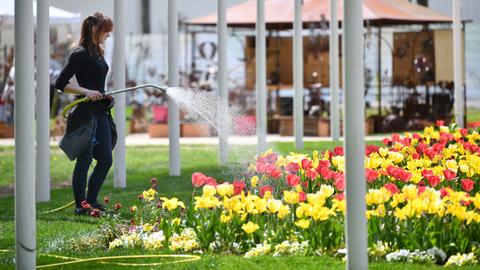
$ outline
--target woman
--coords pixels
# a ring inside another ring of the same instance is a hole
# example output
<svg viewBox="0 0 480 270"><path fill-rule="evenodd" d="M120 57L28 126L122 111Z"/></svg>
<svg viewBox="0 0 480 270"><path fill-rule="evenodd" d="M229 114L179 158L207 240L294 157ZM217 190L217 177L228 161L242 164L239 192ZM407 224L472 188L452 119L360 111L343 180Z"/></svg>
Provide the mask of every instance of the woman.
<svg viewBox="0 0 480 270"><path fill-rule="evenodd" d="M67 122L67 133L95 119L96 123L93 140L77 158L72 178L72 184L76 207L75 214L88 214L90 208L104 211L104 206L97 201L98 194L112 164L112 150L115 144L116 136L115 126L109 110L113 105L113 99L104 97L106 76L109 68L104 58L103 44L114 28L111 19L101 13L97 12L85 19L82 24L81 35L78 47L73 50L66 65L56 81L55 88L66 93L77 94L77 98L88 97L90 102L80 103L69 116ZM88 180L88 189L86 190L87 177L92 158L96 160L96 165ZM78 85L68 82L75 75Z"/></svg>

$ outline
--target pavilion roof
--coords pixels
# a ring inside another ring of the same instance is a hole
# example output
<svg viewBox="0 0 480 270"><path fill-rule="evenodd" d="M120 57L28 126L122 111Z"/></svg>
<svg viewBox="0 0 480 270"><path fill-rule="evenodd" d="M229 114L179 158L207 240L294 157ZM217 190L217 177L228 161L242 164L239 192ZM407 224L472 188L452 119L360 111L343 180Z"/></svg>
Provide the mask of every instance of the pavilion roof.
<svg viewBox="0 0 480 270"><path fill-rule="evenodd" d="M382 26L391 25L414 24L449 23L453 20L451 17L423 6L411 3L406 0L363 0L363 14L365 22L371 25ZM268 28L292 28L294 16L294 1L290 0L265 0L265 20ZM227 9L227 21L229 26L234 27L254 27L256 20L256 0L250 0L245 2L232 6ZM330 0L304 0L302 8L302 19L305 24L330 20ZM217 12L187 21L187 24L196 25L216 25L217 19ZM343 0L338 0L338 20L342 22L343 16Z"/></svg>

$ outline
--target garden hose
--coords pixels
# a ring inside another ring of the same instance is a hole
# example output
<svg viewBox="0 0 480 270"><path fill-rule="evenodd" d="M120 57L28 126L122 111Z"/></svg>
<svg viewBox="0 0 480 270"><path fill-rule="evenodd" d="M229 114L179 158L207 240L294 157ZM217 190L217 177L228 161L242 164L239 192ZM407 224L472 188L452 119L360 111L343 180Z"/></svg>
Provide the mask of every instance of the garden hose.
<svg viewBox="0 0 480 270"><path fill-rule="evenodd" d="M39 215L49 214L60 211L69 207L73 205L75 202L73 199L72 201L64 205L54 209L39 213Z"/></svg>
<svg viewBox="0 0 480 270"><path fill-rule="evenodd" d="M150 87L161 91L166 94L168 87L166 86L160 86L152 84L143 84L145 85L140 85L132 87L115 90L109 91L104 93L104 96L110 96L121 93L138 89L143 88ZM72 108L80 103L86 102L90 100L89 98L85 97L76 100L69 104L65 106L62 112L63 117L67 117L68 113Z"/></svg>
<svg viewBox="0 0 480 270"><path fill-rule="evenodd" d="M129 255L111 256L99 257L80 259L81 258L63 256L51 254L38 254L38 256L41 256L66 260L70 261L49 264L41 265L36 266L37 269L49 268L82 263L91 262L98 262L98 263L115 265L136 267L155 266L170 264L189 262L201 260L201 257L197 255L177 254L157 254L147 255L143 254L139 255ZM111 262L104 262L109 261L124 259L145 259L147 258L178 258L179 260L168 262L141 263L133 263ZM11 250L0 249L0 252L5 253L15 253Z"/></svg>

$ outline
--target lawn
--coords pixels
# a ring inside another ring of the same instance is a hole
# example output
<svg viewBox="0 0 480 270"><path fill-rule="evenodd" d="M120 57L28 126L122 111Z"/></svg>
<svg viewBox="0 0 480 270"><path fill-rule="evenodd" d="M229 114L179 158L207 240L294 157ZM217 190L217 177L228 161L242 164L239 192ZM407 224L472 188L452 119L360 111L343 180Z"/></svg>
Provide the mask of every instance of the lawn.
<svg viewBox="0 0 480 270"><path fill-rule="evenodd" d="M158 189L159 193L170 197L175 196L185 201L190 200L192 192L190 176L193 172L199 171L219 179L231 180L240 178L247 162L252 161L256 148L249 146L241 146L230 147L232 164L224 167L217 166L217 147L197 145L193 146L183 145L181 149L182 165L182 177L172 177L168 175L168 146L127 147L127 189L113 189L112 184L112 171L110 174L100 196L109 196L111 203L120 202L125 206L120 210L127 214L128 207L137 203L136 196L149 186L149 181L153 176L159 180ZM63 261L39 255L43 253L84 258L91 257L146 253L141 250L125 250L73 249L72 240L89 235L98 228L100 220L87 217L78 217L73 215L73 209L67 209L50 215L41 215L44 211L58 207L72 200L71 188L67 187L53 189L51 203L37 203L37 265ZM236 256L205 254L200 261L163 266L158 266L153 269L345 269L343 260L322 256L316 257L263 257L248 259ZM13 249L15 244L14 223L14 201L12 195L0 198L0 249ZM57 147L51 147L51 168L52 180L55 185L68 183L74 162L69 161ZM1 174L0 187L4 189L12 184L13 178L14 147L0 147L0 168ZM441 267L423 265L379 262L370 264L371 269L428 269ZM86 269L94 267L98 269L132 269L132 266L119 266L89 263L54 268L58 269ZM336 144L325 142L307 142L303 151L295 151L309 153L314 150L332 149ZM14 253L0 253L0 269L14 269L13 261ZM292 143L276 143L271 145L272 149L282 153L295 152ZM152 267L136 267L133 269L152 269ZM464 267L460 269L479 269L472 267Z"/></svg>

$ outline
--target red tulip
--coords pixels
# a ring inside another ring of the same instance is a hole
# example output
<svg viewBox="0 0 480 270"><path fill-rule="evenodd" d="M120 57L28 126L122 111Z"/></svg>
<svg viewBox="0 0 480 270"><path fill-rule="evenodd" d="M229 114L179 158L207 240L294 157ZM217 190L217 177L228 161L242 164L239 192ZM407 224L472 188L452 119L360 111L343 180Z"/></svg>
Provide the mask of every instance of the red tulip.
<svg viewBox="0 0 480 270"><path fill-rule="evenodd" d="M203 174L199 172L196 172L192 174L192 184L195 188L199 188L203 186L205 184L205 180L206 176Z"/></svg>
<svg viewBox="0 0 480 270"><path fill-rule="evenodd" d="M423 171L422 169L422 176L427 179L429 179L427 178L434 175L432 170L428 170L424 169Z"/></svg>
<svg viewBox="0 0 480 270"><path fill-rule="evenodd" d="M392 195L396 193L399 193L398 187L394 184L392 183L388 183L384 185L385 188L392 193Z"/></svg>
<svg viewBox="0 0 480 270"><path fill-rule="evenodd" d="M379 146L370 145L366 146L366 148L365 155L368 156L372 153L374 153L378 152L379 148L380 148Z"/></svg>
<svg viewBox="0 0 480 270"><path fill-rule="evenodd" d="M289 173L297 173L299 169L299 165L295 162L291 162L289 163L285 166L285 170Z"/></svg>
<svg viewBox="0 0 480 270"><path fill-rule="evenodd" d="M306 177L313 180L317 177L318 173L315 169L308 169L310 170L306 171Z"/></svg>
<svg viewBox="0 0 480 270"><path fill-rule="evenodd" d="M332 179L334 173L335 172L326 167L322 167L320 170L320 173L323 179L328 180Z"/></svg>
<svg viewBox="0 0 480 270"><path fill-rule="evenodd" d="M446 123L442 120L437 120L436 122L436 126L441 127L439 126L444 126L444 123Z"/></svg>
<svg viewBox="0 0 480 270"><path fill-rule="evenodd" d="M306 170L310 168L312 163L312 161L307 159L302 159L301 163L302 165L302 169Z"/></svg>
<svg viewBox="0 0 480 270"><path fill-rule="evenodd" d="M329 160L320 160L318 165L317 170L321 168L328 168L326 169L330 168L331 164Z"/></svg>
<svg viewBox="0 0 480 270"><path fill-rule="evenodd" d="M81 204L82 208L87 209L91 208L91 205L85 200L81 202Z"/></svg>
<svg viewBox="0 0 480 270"><path fill-rule="evenodd" d="M281 170L280 170L273 165L269 165L267 169L267 174L271 177L277 179L281 177L282 175L282 174Z"/></svg>
<svg viewBox="0 0 480 270"><path fill-rule="evenodd" d="M337 193L339 194L335 195L335 199L340 200L338 201L342 201L345 197L345 196L343 192L341 193Z"/></svg>
<svg viewBox="0 0 480 270"><path fill-rule="evenodd" d="M241 181L235 181L233 182L234 190L235 195L239 195L244 190L246 186L245 182Z"/></svg>
<svg viewBox="0 0 480 270"><path fill-rule="evenodd" d="M300 177L298 175L294 174L289 174L287 177L286 181L288 185L293 187L298 185L300 182Z"/></svg>
<svg viewBox="0 0 480 270"><path fill-rule="evenodd" d="M474 185L474 181L470 179L462 179L461 182L462 187L464 191L469 192L473 189Z"/></svg>
<svg viewBox="0 0 480 270"><path fill-rule="evenodd" d="M115 203L114 208L116 210L118 210L122 207L121 203Z"/></svg>
<svg viewBox="0 0 480 270"><path fill-rule="evenodd" d="M368 183L372 182L379 177L379 173L377 171L369 169L366 169L366 173L365 173L367 181Z"/></svg>
<svg viewBox="0 0 480 270"><path fill-rule="evenodd" d="M307 198L305 193L302 191L298 193L299 195L299 202L303 202L306 201L306 197Z"/></svg>
<svg viewBox="0 0 480 270"><path fill-rule="evenodd" d="M337 190L342 191L344 190L345 185L344 178L342 177L340 177L336 179L334 184L337 189Z"/></svg>
<svg viewBox="0 0 480 270"><path fill-rule="evenodd" d="M448 189L444 188L443 188L441 189L440 190L440 194L441 198L442 198L449 195L449 193Z"/></svg>
<svg viewBox="0 0 480 270"><path fill-rule="evenodd" d="M108 197L106 196L105 196L103 201L104 201L105 204L108 204L110 201Z"/></svg>
<svg viewBox="0 0 480 270"><path fill-rule="evenodd" d="M442 171L444 175L446 180L450 181L454 179L456 177L456 173L454 171L447 169Z"/></svg>
<svg viewBox="0 0 480 270"><path fill-rule="evenodd" d="M208 185L216 187L217 185L217 183L215 179L211 177L205 177L204 181L204 185Z"/></svg>
<svg viewBox="0 0 480 270"><path fill-rule="evenodd" d="M336 157L337 156L342 156L344 155L344 151L342 146L336 146L333 151Z"/></svg>
<svg viewBox="0 0 480 270"><path fill-rule="evenodd" d="M427 179L430 185L430 186L434 187L438 185L440 182L440 177L436 175L432 175L431 177L430 175Z"/></svg>
<svg viewBox="0 0 480 270"><path fill-rule="evenodd" d="M273 193L273 188L270 186L262 186L260 189L260 196L263 197L268 190L271 193Z"/></svg>

